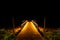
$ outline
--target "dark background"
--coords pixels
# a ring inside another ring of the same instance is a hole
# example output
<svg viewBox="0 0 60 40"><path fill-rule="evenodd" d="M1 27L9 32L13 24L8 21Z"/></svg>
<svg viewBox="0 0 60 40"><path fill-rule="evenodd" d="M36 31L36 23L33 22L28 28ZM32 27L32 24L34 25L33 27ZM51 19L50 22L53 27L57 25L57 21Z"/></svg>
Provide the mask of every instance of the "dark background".
<svg viewBox="0 0 60 40"><path fill-rule="evenodd" d="M46 27L51 28L59 28L60 26L60 16L58 15L46 15L34 14L21 14L20 12L20 15L1 15L0 18L0 28L7 28L11 27L12 29L13 26L12 19L14 16L15 27L20 26L21 25L23 20L35 20L36 21L38 25L43 27L44 25L44 17L46 17Z"/></svg>
<svg viewBox="0 0 60 40"><path fill-rule="evenodd" d="M47 4L43 3L39 4L41 3L36 4L38 3L34 4L36 3L30 4L31 3L27 4L29 3L24 4L26 3L21 3L21 6L19 2L19 4L12 4L12 5L7 3L6 5L5 3L0 5L2 6L0 8L1 8L0 15L0 28L6 27L4 28L12 27L13 23L12 25L12 17L14 17L15 25L16 27L22 23L22 21L28 19L28 20L32 20L33 19L34 21L35 19L38 25L43 27L44 25L44 17L46 17L46 27L51 28L59 28L60 26L60 14L59 16L60 10L59 12L60 9L58 8L60 8L58 4L54 3L53 4L49 3L50 4L46 3ZM42 15L41 16L41 14L42 14Z"/></svg>

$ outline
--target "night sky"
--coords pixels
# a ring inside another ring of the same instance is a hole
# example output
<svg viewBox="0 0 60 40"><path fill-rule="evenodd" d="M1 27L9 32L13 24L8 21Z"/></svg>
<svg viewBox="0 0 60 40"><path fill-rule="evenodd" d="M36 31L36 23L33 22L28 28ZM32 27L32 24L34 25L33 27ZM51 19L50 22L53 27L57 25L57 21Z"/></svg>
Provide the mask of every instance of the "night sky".
<svg viewBox="0 0 60 40"><path fill-rule="evenodd" d="M2 3L4 4L0 4L2 5L0 11L1 9L0 14L0 28L6 27L9 28L7 27L12 27L13 23L12 25L12 16L13 18L14 16L15 26L19 26L22 22L22 21L27 19L30 20L35 20L38 24L38 25L43 27L44 23L44 17L46 17L46 27L48 27L53 28L51 27L55 28L58 27L56 28L60 27L60 15L56 15L60 13L59 8L60 8L58 4L52 3L54 4L48 3L50 4L46 3L48 4L42 3L38 4L40 3L36 4L38 3L35 4L34 2L33 4L29 3L28 5L28 3L24 4L26 3L21 3L21 5L19 4L13 4L13 5L6 3L8 4ZM2 14L2 15L1 16L1 14ZM42 14L42 15L41 16L41 14Z"/></svg>
<svg viewBox="0 0 60 40"><path fill-rule="evenodd" d="M12 29L13 26L12 21L12 17L14 17L15 27L19 26L20 24L21 26L22 21L25 20L35 20L36 21L38 25L43 27L44 25L44 17L46 17L46 27L51 28L59 28L60 26L60 17L55 15L46 15L48 16L40 15L32 14L34 15L29 14L31 15L28 15L24 14L26 15L20 14L22 15L4 15L0 16L0 28L6 28L11 27Z"/></svg>

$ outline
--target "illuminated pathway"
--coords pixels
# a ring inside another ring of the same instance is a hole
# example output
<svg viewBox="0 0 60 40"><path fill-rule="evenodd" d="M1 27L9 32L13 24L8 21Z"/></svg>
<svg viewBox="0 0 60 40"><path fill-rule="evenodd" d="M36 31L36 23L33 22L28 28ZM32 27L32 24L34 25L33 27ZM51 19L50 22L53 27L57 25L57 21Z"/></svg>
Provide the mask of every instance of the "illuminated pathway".
<svg viewBox="0 0 60 40"><path fill-rule="evenodd" d="M21 32L17 35L16 40L43 40L42 36L41 35L38 31L34 24L31 22L27 22L23 28L22 28Z"/></svg>

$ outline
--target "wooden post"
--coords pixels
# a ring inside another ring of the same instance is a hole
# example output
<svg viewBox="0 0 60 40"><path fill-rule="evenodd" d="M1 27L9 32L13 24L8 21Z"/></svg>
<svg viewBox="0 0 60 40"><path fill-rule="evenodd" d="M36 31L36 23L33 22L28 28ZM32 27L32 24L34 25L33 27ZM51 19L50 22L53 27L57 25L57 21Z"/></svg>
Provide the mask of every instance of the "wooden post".
<svg viewBox="0 0 60 40"><path fill-rule="evenodd" d="M44 32L45 32L46 20L45 16L44 19Z"/></svg>
<svg viewBox="0 0 60 40"><path fill-rule="evenodd" d="M46 30L45 32L46 24L46 18L44 16L44 39L46 35L45 34ZM45 38L45 40L46 40L46 39Z"/></svg>
<svg viewBox="0 0 60 40"><path fill-rule="evenodd" d="M13 28L13 33L15 37L15 33L14 28L15 28L14 21L14 17L12 18Z"/></svg>

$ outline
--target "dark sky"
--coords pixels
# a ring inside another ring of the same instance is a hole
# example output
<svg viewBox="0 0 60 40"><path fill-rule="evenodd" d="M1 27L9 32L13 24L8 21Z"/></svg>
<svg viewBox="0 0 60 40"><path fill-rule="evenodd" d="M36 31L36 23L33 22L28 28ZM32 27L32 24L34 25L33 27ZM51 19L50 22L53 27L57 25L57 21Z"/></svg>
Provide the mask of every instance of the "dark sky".
<svg viewBox="0 0 60 40"><path fill-rule="evenodd" d="M55 28L56 28L60 27L60 17L55 15L46 15L48 16L41 15L32 14L34 15L28 15L24 14L26 15L20 14L22 15L6 15L2 16L4 15L0 16L0 28L6 27L9 28L7 27L12 27L13 23L12 25L12 17L14 17L15 22L15 26L19 26L21 24L23 20L35 20L38 24L40 26L44 26L44 17L46 17L46 27Z"/></svg>
<svg viewBox="0 0 60 40"><path fill-rule="evenodd" d="M1 9L0 14L0 28L3 27L1 28L6 27L12 27L12 18L14 15L15 23L16 27L17 26L22 23L21 21L26 19L31 20L32 19L37 21L38 25L43 26L43 22L44 16L46 17L46 27L52 27L50 28L54 27L52 28L59 27L60 27L60 15L55 15L59 13L60 13L59 9L60 11L59 7L60 8L58 4L52 3L54 4L49 3L51 4L46 3L48 4L43 3L39 4L35 3L37 4L33 3L35 4L30 4L26 3L28 4L23 3L22 5L22 2L20 6L20 4L15 4L15 7L13 3L13 5L10 4L10 6L7 2L7 4L3 3L5 4L0 4L2 5L0 11ZM41 15L42 13L43 15ZM26 15L26 13L27 13L27 14ZM35 13L36 13L36 14L35 15ZM2 15L1 16L1 14L2 14ZM44 14L45 14L45 15L44 15Z"/></svg>
<svg viewBox="0 0 60 40"><path fill-rule="evenodd" d="M47 26L51 27L52 28L53 28L56 27L54 28L58 27L56 28L60 27L60 16L56 15L51 15L53 16L49 15L51 16L47 16L46 23L47 21Z"/></svg>

